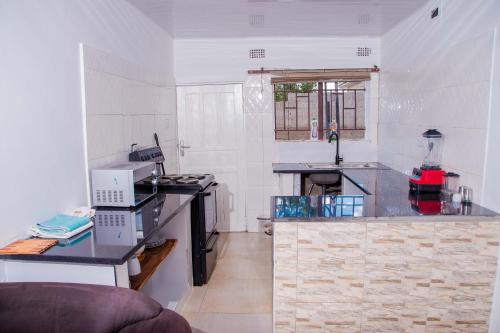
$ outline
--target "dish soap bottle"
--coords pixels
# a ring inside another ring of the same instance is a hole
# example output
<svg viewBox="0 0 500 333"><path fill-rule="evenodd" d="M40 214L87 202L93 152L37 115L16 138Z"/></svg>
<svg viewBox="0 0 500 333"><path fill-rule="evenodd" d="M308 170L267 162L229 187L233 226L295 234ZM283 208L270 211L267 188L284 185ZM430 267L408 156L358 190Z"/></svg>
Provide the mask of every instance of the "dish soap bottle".
<svg viewBox="0 0 500 333"><path fill-rule="evenodd" d="M333 121L330 124L330 133L336 133L337 131L337 122L335 120L331 120ZM337 139L334 137L333 136L331 141L335 141Z"/></svg>

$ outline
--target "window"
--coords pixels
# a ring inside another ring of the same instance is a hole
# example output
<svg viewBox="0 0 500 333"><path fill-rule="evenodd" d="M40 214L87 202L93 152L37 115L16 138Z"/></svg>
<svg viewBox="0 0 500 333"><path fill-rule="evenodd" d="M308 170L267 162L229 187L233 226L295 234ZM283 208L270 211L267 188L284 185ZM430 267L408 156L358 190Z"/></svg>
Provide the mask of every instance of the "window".
<svg viewBox="0 0 500 333"><path fill-rule="evenodd" d="M275 140L309 140L311 136L311 123L317 120L320 131L318 139L328 139L331 121L336 121L339 129L339 134L342 139L364 139L365 129L365 81L329 81L327 82L274 83L275 113Z"/></svg>

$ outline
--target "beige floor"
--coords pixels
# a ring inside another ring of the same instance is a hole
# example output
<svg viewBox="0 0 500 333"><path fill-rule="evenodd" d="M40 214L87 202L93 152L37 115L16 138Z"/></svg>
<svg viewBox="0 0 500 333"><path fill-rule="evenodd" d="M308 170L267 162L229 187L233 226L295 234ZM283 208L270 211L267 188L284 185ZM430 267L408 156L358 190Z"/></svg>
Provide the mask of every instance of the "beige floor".
<svg viewBox="0 0 500 333"><path fill-rule="evenodd" d="M258 332L263 333L272 332L272 257L271 250L272 238L262 233L228 233L221 235L221 240L219 246L219 261L208 284L202 287L195 287L183 311L183 315L190 322L194 333L223 333L227 332L250 333Z"/></svg>

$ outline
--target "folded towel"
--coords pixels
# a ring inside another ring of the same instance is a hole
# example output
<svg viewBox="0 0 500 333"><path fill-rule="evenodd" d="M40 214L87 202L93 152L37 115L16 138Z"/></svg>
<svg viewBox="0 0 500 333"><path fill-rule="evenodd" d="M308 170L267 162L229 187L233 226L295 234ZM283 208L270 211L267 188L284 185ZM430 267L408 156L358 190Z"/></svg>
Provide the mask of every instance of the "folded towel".
<svg viewBox="0 0 500 333"><path fill-rule="evenodd" d="M95 214L96 210L90 207L82 206L84 207L79 207L72 210L70 210L64 213L66 215L74 216L79 217L86 217L93 218Z"/></svg>
<svg viewBox="0 0 500 333"><path fill-rule="evenodd" d="M60 239L68 239L82 232L87 229L92 227L95 224L91 221L88 222L88 223L72 231L59 233L51 231L48 232L39 228L37 227L39 226L32 226L30 231L32 236L39 237L39 238Z"/></svg>
<svg viewBox="0 0 500 333"><path fill-rule="evenodd" d="M43 222L37 223L37 228L45 233L62 234L71 232L84 226L90 222L90 218L86 216L82 217L71 216L69 215L59 214L54 217L48 220Z"/></svg>

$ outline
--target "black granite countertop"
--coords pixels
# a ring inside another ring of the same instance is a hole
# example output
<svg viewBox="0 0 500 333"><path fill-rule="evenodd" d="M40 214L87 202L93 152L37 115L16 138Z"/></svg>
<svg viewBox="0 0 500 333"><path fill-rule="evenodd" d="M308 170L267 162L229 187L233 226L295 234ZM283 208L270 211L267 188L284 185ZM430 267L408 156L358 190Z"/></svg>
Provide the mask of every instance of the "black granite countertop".
<svg viewBox="0 0 500 333"><path fill-rule="evenodd" d="M343 177L342 194L335 196L276 196L271 198L271 219L275 222L298 221L333 221L350 219L414 217L421 216L467 216L496 217L497 213L475 204L468 205L456 204L441 199L440 195L414 195L409 193L408 176L386 167L382 169L345 169L341 170Z"/></svg>
<svg viewBox="0 0 500 333"><path fill-rule="evenodd" d="M192 191L181 194L160 193L140 206L133 209L129 208L119 208L113 207L97 209L93 227L67 240L60 240L59 243L40 255L0 255L0 259L54 262L83 263L92 264L120 265L126 262L148 240L160 233L165 226L193 200L197 191Z"/></svg>

